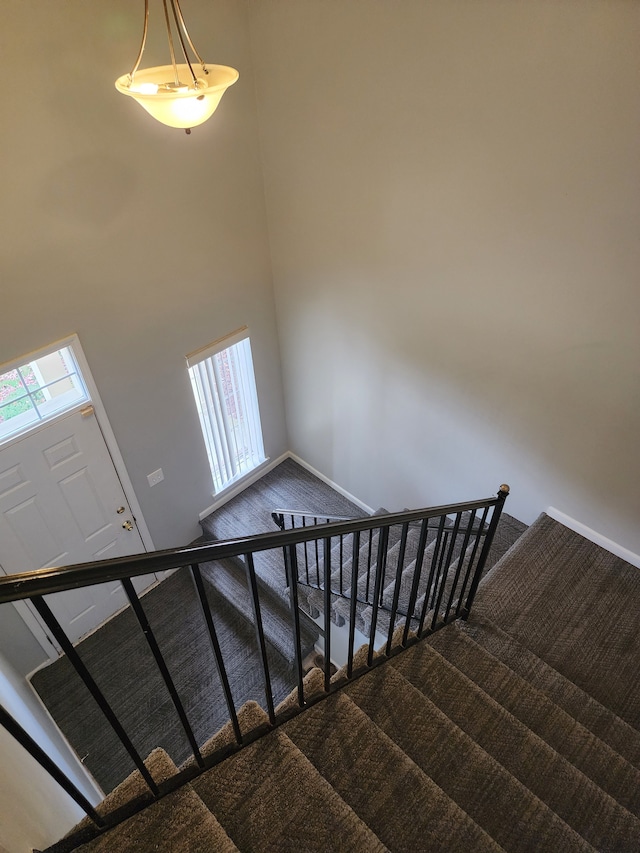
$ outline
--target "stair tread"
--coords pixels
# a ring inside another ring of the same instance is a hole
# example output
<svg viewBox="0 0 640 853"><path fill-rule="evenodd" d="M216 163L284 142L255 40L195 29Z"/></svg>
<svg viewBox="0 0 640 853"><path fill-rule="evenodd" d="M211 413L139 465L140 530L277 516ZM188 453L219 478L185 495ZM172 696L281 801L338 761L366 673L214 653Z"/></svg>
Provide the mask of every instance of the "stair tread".
<svg viewBox="0 0 640 853"><path fill-rule="evenodd" d="M246 582L244 565L239 561L229 559L201 565L202 574L213 588L253 626L255 620L251 599ZM296 658L293 639L292 620L286 603L279 597L274 596L267 590L261 589L260 603L265 638L290 664ZM302 625L303 655L313 647L318 634Z"/></svg>
<svg viewBox="0 0 640 853"><path fill-rule="evenodd" d="M495 568L480 587L474 605L474 612L486 616L631 725L640 729L640 682L637 676L640 656L640 632L637 627L640 608L640 573L637 568L543 513Z"/></svg>
<svg viewBox="0 0 640 853"><path fill-rule="evenodd" d="M322 670L315 666L303 677L303 691L304 701L307 702L313 697L324 691L324 674ZM298 690L295 687L288 696L276 707L275 711L276 715L280 714L292 708L299 706Z"/></svg>
<svg viewBox="0 0 640 853"><path fill-rule="evenodd" d="M456 623L432 635L428 642L476 684L603 789L636 815L640 816L640 771L541 692L478 644Z"/></svg>
<svg viewBox="0 0 640 853"><path fill-rule="evenodd" d="M497 851L502 849L389 738L344 693L337 693L285 724L283 729L359 816L391 850L396 852L421 850L438 851Z"/></svg>
<svg viewBox="0 0 640 853"><path fill-rule="evenodd" d="M96 812L102 816L107 815L139 796L149 796L151 802L152 794L140 771L136 769L100 802L96 807ZM176 773L178 768L164 749L158 747L152 751L144 761L145 766L156 783L164 781ZM73 832L82 830L86 827L93 826L93 822L89 817L85 817L74 829Z"/></svg>
<svg viewBox="0 0 640 853"><path fill-rule="evenodd" d="M185 785L109 831L106 835L94 839L76 848L84 853L130 853L130 851L159 850L175 853L206 853L214 850L218 853L239 853L238 849L219 822L191 787Z"/></svg>
<svg viewBox="0 0 640 853"><path fill-rule="evenodd" d="M545 692L548 697L605 742L640 770L640 732L583 690L490 620L474 612L464 626L464 631L477 642L535 687Z"/></svg>
<svg viewBox="0 0 640 853"><path fill-rule="evenodd" d="M524 784L597 849L627 853L640 836L640 821L619 803L504 708L427 643L419 643L392 660L392 664L412 683L433 701L444 713Z"/></svg>
<svg viewBox="0 0 640 853"><path fill-rule="evenodd" d="M366 598L367 584L367 568L370 574L369 591L369 599L373 594L377 561L377 551L380 531L376 530L373 537L370 556L368 539L361 544L358 571L357 596L362 599ZM399 555L401 532L401 526L395 525L389 529L389 543L385 573L385 579L391 577L395 580L397 561ZM352 564L350 559L345 565L344 573L347 580L344 587L343 597L339 598L333 605L334 612L345 620L349 621L350 605ZM356 627L364 633L368 633L370 626L363 618L363 614L369 611L369 606L363 603L358 603L356 610ZM415 528L410 528L407 540L407 552L411 548L415 548L419 534ZM321 599L316 599L316 603L320 602L318 606L322 607Z"/></svg>
<svg viewBox="0 0 640 853"><path fill-rule="evenodd" d="M416 595L416 601L413 608L413 624L417 626L430 580L429 595L437 591L439 597L442 586L442 576L445 576L444 587L439 602L438 612L444 615L459 563L463 539L460 534L456 540L449 565L440 567L438 557L435 564L433 559L436 554L437 533L427 545L424 553ZM401 610L407 610L416 567L416 560L405 560L405 569L401 576L399 604ZM359 628L366 634L370 631L372 616L372 606L362 608L359 618ZM392 571L389 584L385 587L384 602L387 607L391 607L395 583L395 571ZM378 614L377 629L387 633L391 614L381 609ZM466 560L462 567L456 589L460 591L466 569ZM470 556L474 546L471 539L466 553ZM449 532L453 526L450 522L444 526L445 532ZM396 617L395 625L406 618L406 616ZM417 531L413 543L417 552ZM445 546L442 542L440 553Z"/></svg>
<svg viewBox="0 0 640 853"><path fill-rule="evenodd" d="M358 566L358 595L364 597L366 590L366 572L367 566L371 566L371 580L373 584L373 573L375 568L379 538L379 528L372 530L371 542L367 531L362 531L360 542ZM346 558L343 552L343 562L342 569L343 579L342 596L349 596L351 591L352 557L352 546L349 542ZM340 591L339 581L340 569L337 560L339 541L332 545L332 558L336 558L335 568L332 574L332 590ZM389 546L388 553L392 553L398 546L401 533L399 527L394 526L389 529ZM308 600L316 607L322 609L323 605L323 591L316 588L307 591ZM343 606L345 599L338 599L333 608L339 616L348 618L348 601L346 612ZM323 575L323 568L320 564L320 584L324 586ZM315 563L310 569L310 573L315 577Z"/></svg>
<svg viewBox="0 0 640 853"><path fill-rule="evenodd" d="M338 838L341 851L381 853L387 849L319 773L281 729L276 729L196 779L192 785L242 851L284 851L312 853L323 853L334 848Z"/></svg>
<svg viewBox="0 0 640 853"><path fill-rule="evenodd" d="M265 711L257 702L250 700L243 705L237 712L238 725L242 735L247 734L260 727L269 723L269 719ZM216 733L204 743L200 750L202 757L205 758L222 748L236 743L235 731L230 720ZM193 756L183 763L180 769L195 768L197 764Z"/></svg>
<svg viewBox="0 0 640 853"><path fill-rule="evenodd" d="M359 679L345 689L346 694L430 777L509 853L533 853L544 840L545 849L563 851L593 851L592 847L554 812L455 724L421 692L406 680L396 668L380 665L366 678Z"/></svg>

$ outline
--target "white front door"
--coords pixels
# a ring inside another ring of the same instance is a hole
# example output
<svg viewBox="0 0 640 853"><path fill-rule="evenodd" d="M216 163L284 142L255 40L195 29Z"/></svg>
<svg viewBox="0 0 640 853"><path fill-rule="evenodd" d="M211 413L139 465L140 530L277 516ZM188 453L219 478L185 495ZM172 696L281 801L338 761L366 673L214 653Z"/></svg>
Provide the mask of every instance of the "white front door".
<svg viewBox="0 0 640 853"><path fill-rule="evenodd" d="M92 407L76 411L47 423L24 436L0 448L0 569L6 575L40 568L67 565L140 553L145 549ZM87 634L128 603L121 582L113 582L46 596L47 602L72 642ZM135 580L136 589L140 591L157 580L154 574Z"/></svg>

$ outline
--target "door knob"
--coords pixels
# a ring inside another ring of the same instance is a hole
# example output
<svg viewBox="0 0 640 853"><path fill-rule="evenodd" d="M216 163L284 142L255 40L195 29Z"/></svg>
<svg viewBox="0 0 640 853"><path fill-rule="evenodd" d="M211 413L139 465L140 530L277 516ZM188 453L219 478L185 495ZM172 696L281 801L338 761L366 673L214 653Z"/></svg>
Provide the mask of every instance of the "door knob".
<svg viewBox="0 0 640 853"><path fill-rule="evenodd" d="M130 531L133 529L133 525L131 521L127 519L122 525L122 527L126 530Z"/></svg>

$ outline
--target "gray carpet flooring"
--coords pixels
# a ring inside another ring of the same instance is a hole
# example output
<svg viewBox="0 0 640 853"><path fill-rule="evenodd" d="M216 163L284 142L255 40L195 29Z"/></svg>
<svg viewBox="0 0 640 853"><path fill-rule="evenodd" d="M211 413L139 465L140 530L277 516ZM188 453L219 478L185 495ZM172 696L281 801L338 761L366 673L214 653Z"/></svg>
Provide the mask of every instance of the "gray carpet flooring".
<svg viewBox="0 0 640 853"><path fill-rule="evenodd" d="M203 532L209 539L227 539L239 535L249 535L276 530L270 513L276 509L283 509L327 515L360 517L367 514L356 505L341 495L291 458L287 458L256 482L202 521Z"/></svg>
<svg viewBox="0 0 640 853"><path fill-rule="evenodd" d="M133 613L127 608L76 647L142 757L161 746L178 765L191 755L188 741ZM143 596L142 602L200 745L227 720L227 710L200 607L189 571L181 570ZM67 659L62 657L33 676L31 682L64 734L105 792L109 792L131 772L133 763ZM276 530L270 514L275 508L308 509L344 515L362 515L361 510L289 458L203 521L202 542ZM265 706L263 682L253 624L253 612L246 585L244 565L239 559L203 565L202 570L236 706L253 699ZM275 704L282 700L294 685L292 633L281 551L259 554L255 564L261 581L261 603ZM311 622L303 622L303 655L312 649L319 632Z"/></svg>
<svg viewBox="0 0 640 853"><path fill-rule="evenodd" d="M470 850L491 853L635 853L640 847L640 740L633 689L620 690L621 672L627 677L637 668L640 627L624 615L619 597L638 614L638 572L551 524L544 516L506 552L482 582L477 613L422 640L292 719L198 778L193 783L107 835L78 849L102 853L238 850L254 853L336 851L355 853L369 851L465 853ZM246 732L266 721L264 710L252 701L240 711L241 725ZM323 673L313 669L305 679L307 700L322 689ZM602 598L608 614L621 614L624 642L615 641L616 624L602 623ZM205 744L207 752L229 742L228 725ZM578 605L566 581L567 573L582 596L591 596L592 607ZM152 758L162 778L168 762L158 752ZM140 783L136 774L123 787L136 791ZM291 694L281 705L284 711L296 700ZM547 660L555 654L560 672ZM589 654L574 647L586 642Z"/></svg>
<svg viewBox="0 0 640 853"><path fill-rule="evenodd" d="M640 728L640 680L637 675L640 656L640 570L585 539L543 513L518 541L508 555L481 584L474 608L474 616L487 618L555 669L636 728Z"/></svg>
<svg viewBox="0 0 640 853"><path fill-rule="evenodd" d="M133 613L128 608L76 647L81 657L143 758L156 747L162 747L176 763L180 764L192 754L171 700ZM203 743L229 718L201 610L189 572L180 570L141 598L143 606L172 676L199 744ZM110 791L131 772L133 764L95 702L65 657L33 675L32 683L60 728L105 792ZM234 698L238 707L250 699L265 704L262 676L253 627L211 589L207 591ZM284 697L293 687L291 669L277 653L270 651L270 673L276 701ZM180 618L176 618L177 601Z"/></svg>
<svg viewBox="0 0 640 853"><path fill-rule="evenodd" d="M330 487L292 459L287 458L259 480L202 521L204 536L211 541L228 539L233 537L277 530L270 513L276 509L285 509L312 514L318 512L321 516L360 517L366 514L356 505ZM255 566L258 577L264 587L270 589L276 597L286 597L286 582L280 553L266 551L255 555Z"/></svg>

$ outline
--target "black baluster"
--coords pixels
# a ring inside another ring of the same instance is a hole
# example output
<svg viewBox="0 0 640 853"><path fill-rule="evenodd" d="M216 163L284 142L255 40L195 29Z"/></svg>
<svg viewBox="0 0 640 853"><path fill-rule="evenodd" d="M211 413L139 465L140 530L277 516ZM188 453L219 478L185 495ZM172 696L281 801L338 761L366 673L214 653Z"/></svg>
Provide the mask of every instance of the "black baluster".
<svg viewBox="0 0 640 853"><path fill-rule="evenodd" d="M380 527L373 598L373 605L368 652L367 660L368 666L372 666L375 642L375 632L376 628L381 586L386 564L389 532L389 526Z"/></svg>
<svg viewBox="0 0 640 853"><path fill-rule="evenodd" d="M302 663L301 634L299 611L297 581L298 575L297 554L296 545L289 545L284 549L286 558L288 560L290 576L293 579L289 589L290 597L290 605L292 614L294 631L294 663L297 680L298 703L300 707L304 707L304 693Z"/></svg>
<svg viewBox="0 0 640 853"><path fill-rule="evenodd" d="M483 538L487 516L489 512L490 507L485 507L479 526L475 536L471 557L468 563L462 585L456 609L456 616L459 616L461 610L463 605L464 597L469 579L472 573L474 563L481 539Z"/></svg>
<svg viewBox="0 0 640 853"><path fill-rule="evenodd" d="M331 538L324 538L324 630L325 634L324 639L324 686L325 692L329 692L331 675L331 661L330 657L331 651Z"/></svg>
<svg viewBox="0 0 640 853"><path fill-rule="evenodd" d="M145 782L155 796L159 794L158 787L146 767L119 720L73 646L46 603L41 596L34 596L31 600L37 611L51 632L69 661L72 665L93 697L142 776Z"/></svg>
<svg viewBox="0 0 640 853"><path fill-rule="evenodd" d="M446 559L443 568L442 575L434 588L434 595L437 588L437 597L435 604L431 627L434 628L437 620L449 572L451 565L456 544L461 520L461 513L457 513L456 518L451 536L451 540Z"/></svg>
<svg viewBox="0 0 640 853"><path fill-rule="evenodd" d="M262 664L267 708L269 719L273 725L275 722L275 715L266 644L264 636L263 624L261 614L254 562L252 553L247 553L245 557L246 575L252 601L255 623L256 636Z"/></svg>
<svg viewBox="0 0 640 853"><path fill-rule="evenodd" d="M353 555L352 560L351 583L350 617L349 624L348 656L347 663L347 677L351 679L353 667L353 659L355 632L358 576L359 560L360 538L360 531L353 532Z"/></svg>
<svg viewBox="0 0 640 853"><path fill-rule="evenodd" d="M239 725L234 702L227 674L211 612L200 570L199 565L195 563L191 565L191 570L207 627L219 677L223 690L235 738L238 744L242 744L242 736Z"/></svg>
<svg viewBox="0 0 640 853"><path fill-rule="evenodd" d="M372 553L373 531L372 527L369 531L368 544L367 567L366 578L365 601L369 601L370 584L371 564Z"/></svg>
<svg viewBox="0 0 640 853"><path fill-rule="evenodd" d="M499 490L491 519L484 543L474 575L465 607L466 615L469 613L485 566L486 561L505 502L510 490L508 485L502 484Z"/></svg>
<svg viewBox="0 0 640 853"><path fill-rule="evenodd" d="M49 756L14 718L0 704L0 723L35 760L63 789L83 810L98 827L105 827L105 822L79 790L57 766Z"/></svg>
<svg viewBox="0 0 640 853"><path fill-rule="evenodd" d="M469 518L467 529L466 529L460 553L457 561L457 565L443 620L447 622L452 606L456 589L463 566L472 530L476 515L476 510L474 509Z"/></svg>
<svg viewBox="0 0 640 853"><path fill-rule="evenodd" d="M394 630L394 624L398 606L402 575L403 574L409 524L405 522L402 526L402 530L397 564L393 597L391 610L386 649L387 656L390 655ZM382 594L384 597L384 589Z"/></svg>
<svg viewBox="0 0 640 853"><path fill-rule="evenodd" d="M315 550L316 577L316 585L319 590L321 586L319 568L320 559L319 554L318 539L317 536L314 540ZM318 522L317 517L313 517L314 526L317 526Z"/></svg>
<svg viewBox="0 0 640 853"><path fill-rule="evenodd" d="M203 768L204 762L192 729L174 683L147 618L131 580L125 577L122 582L124 589L158 667L159 671L171 698L198 765Z"/></svg>
<svg viewBox="0 0 640 853"><path fill-rule="evenodd" d="M416 602L422 570L429 526L428 519L422 519L421 526L417 550L416 559L405 624L402 641L402 645L406 647L412 617Z"/></svg>
<svg viewBox="0 0 640 853"><path fill-rule="evenodd" d="M309 541L305 540L304 545L304 555L305 569L306 581L307 585L310 585L309 571L308 548L308 542ZM303 515L302 522L302 526L306 528L306 520Z"/></svg>
<svg viewBox="0 0 640 853"><path fill-rule="evenodd" d="M441 516L433 552L429 574L424 594L423 601L418 628L418 637L422 634L425 620L428 609L432 586L436 571L441 558L441 554L445 553L447 542L447 534L445 531L446 515Z"/></svg>

